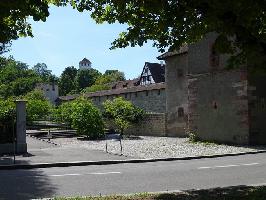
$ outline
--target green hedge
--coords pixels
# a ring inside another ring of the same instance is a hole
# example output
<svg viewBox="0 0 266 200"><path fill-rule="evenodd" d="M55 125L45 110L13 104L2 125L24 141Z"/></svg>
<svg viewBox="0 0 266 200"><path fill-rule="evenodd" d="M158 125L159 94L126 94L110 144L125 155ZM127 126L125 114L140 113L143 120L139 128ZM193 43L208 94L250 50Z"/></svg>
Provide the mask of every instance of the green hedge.
<svg viewBox="0 0 266 200"><path fill-rule="evenodd" d="M15 119L15 113L16 115L15 108L15 104L13 99L8 99L6 100L0 99L0 144L7 143L12 143L13 139L13 122Z"/></svg>

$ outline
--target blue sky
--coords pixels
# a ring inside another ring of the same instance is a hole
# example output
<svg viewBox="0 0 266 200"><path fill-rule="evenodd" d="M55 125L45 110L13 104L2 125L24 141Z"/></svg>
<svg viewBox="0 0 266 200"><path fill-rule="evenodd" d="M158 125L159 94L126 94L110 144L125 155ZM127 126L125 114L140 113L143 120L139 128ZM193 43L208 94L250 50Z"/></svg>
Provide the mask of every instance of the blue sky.
<svg viewBox="0 0 266 200"><path fill-rule="evenodd" d="M92 67L103 73L107 69L117 69L124 72L126 76L126 78L131 79L136 77L140 74L145 62L160 62L155 58L160 54L155 47L152 47L152 42L146 44L145 46L132 48L128 47L124 49L109 50L111 43L118 35L122 31L126 29L127 25L115 24L96 24L90 17L89 12L80 13L70 7L50 7L50 15L46 22L32 22L32 26L34 38L19 38L18 40L14 41L10 52L5 54L6 56L13 55L15 59L29 64L29 67L33 67L36 63L41 62L46 63L48 67L55 75L59 76L66 66L75 66L77 69L79 61L86 57L92 62Z"/></svg>

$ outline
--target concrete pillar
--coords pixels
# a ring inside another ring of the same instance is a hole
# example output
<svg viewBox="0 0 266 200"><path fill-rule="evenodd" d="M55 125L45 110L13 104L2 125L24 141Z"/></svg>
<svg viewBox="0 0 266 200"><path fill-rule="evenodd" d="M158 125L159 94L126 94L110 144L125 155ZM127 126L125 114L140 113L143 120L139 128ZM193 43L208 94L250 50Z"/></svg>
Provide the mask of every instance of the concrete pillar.
<svg viewBox="0 0 266 200"><path fill-rule="evenodd" d="M16 105L16 135L17 141L16 139L17 145L17 153L26 153L27 151L26 134L26 101L22 100L17 100L15 101Z"/></svg>

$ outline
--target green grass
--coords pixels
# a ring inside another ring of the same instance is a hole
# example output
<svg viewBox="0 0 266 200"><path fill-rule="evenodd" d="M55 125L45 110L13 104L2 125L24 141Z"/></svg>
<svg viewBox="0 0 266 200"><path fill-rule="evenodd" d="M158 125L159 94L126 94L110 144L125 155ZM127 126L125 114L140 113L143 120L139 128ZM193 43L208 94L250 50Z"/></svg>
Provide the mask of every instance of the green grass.
<svg viewBox="0 0 266 200"><path fill-rule="evenodd" d="M255 187L247 186L232 186L234 187L218 188L211 189L205 190L193 190L176 193L153 194L144 193L132 195L116 196L91 197L86 197L64 198L54 198L54 200L266 200L266 186L259 186Z"/></svg>

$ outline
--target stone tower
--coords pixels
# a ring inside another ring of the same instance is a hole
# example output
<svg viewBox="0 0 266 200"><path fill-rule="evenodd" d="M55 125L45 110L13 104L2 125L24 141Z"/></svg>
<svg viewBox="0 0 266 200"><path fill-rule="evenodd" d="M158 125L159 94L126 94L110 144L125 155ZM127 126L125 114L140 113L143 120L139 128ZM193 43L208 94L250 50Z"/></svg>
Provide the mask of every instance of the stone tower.
<svg viewBox="0 0 266 200"><path fill-rule="evenodd" d="M83 60L79 62L79 69L91 69L91 62L86 58L83 59Z"/></svg>

